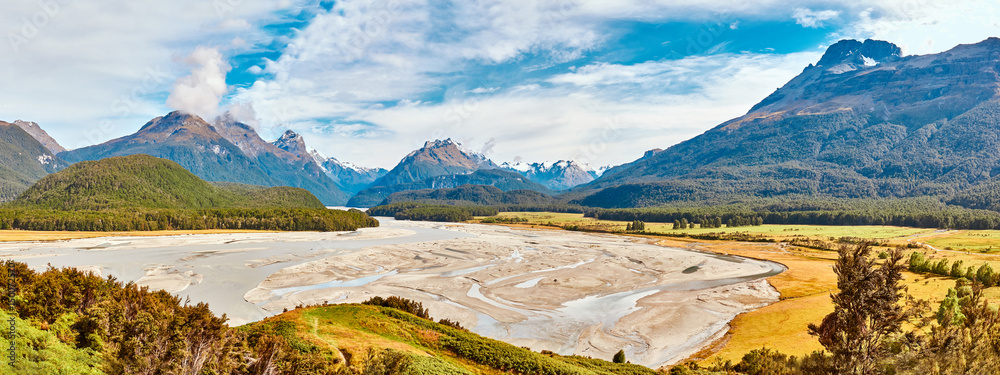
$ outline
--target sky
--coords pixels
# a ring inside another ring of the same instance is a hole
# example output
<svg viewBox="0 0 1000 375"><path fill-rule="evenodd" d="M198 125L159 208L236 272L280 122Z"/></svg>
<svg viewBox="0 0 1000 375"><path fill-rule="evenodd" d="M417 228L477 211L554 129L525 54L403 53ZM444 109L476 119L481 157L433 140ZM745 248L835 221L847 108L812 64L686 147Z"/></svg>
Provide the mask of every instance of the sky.
<svg viewBox="0 0 1000 375"><path fill-rule="evenodd" d="M151 119L177 109L211 119L228 111L271 141L290 129L302 134L309 145L327 155L363 166L392 168L402 157L428 140L451 138L499 163L574 160L596 167L621 164L637 159L648 149L668 147L745 113L755 104L820 58L826 47L841 39L879 39L899 44L905 55L935 53L1000 34L1000 3L993 1L886 0L882 1L650 0L301 1L203 0L142 1L4 0L0 7L0 84L0 121L36 121L67 149L79 148L131 134Z"/></svg>

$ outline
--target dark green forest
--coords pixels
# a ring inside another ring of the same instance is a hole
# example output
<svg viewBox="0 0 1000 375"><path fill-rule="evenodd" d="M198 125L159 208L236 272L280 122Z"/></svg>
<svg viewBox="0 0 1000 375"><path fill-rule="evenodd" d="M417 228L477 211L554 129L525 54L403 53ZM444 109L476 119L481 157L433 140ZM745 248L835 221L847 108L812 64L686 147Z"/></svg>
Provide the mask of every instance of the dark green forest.
<svg viewBox="0 0 1000 375"><path fill-rule="evenodd" d="M708 204L701 202L681 202L657 207L604 209L598 208L587 208L584 215L598 219L627 221L640 220L648 222L671 222L682 219L693 221L708 216L721 218L723 222L749 217L761 217L764 224L852 225L887 225L929 228L964 229L1000 229L1000 212L978 209L971 209L945 204L934 198L862 199L820 199L807 197L737 200L729 203Z"/></svg>
<svg viewBox="0 0 1000 375"><path fill-rule="evenodd" d="M347 211L327 210L315 196L303 189L287 187L264 187L231 183L211 183L204 181L174 162L146 155L131 155L94 161L81 162L43 178L14 201L0 206L0 229L87 231L130 231L232 229L300 231L341 231L378 226L378 221L357 210Z"/></svg>
<svg viewBox="0 0 1000 375"><path fill-rule="evenodd" d="M36 230L41 231L146 231L169 230L257 230L280 231L352 231L360 228L380 226L377 220L358 210L345 211L326 209L282 208L246 208L183 210L161 209L128 209L91 211L87 210L67 211L10 208L0 210L0 229Z"/></svg>
<svg viewBox="0 0 1000 375"><path fill-rule="evenodd" d="M497 208L489 206L470 206L438 205L416 202L404 202L379 206L369 209L367 213L372 216L384 216L393 217L398 220L434 221L443 222L460 222L470 220L477 216L494 216L498 214Z"/></svg>
<svg viewBox="0 0 1000 375"><path fill-rule="evenodd" d="M504 191L494 186L488 185L477 185L467 184L453 188L414 190L394 193L384 200L380 205L412 201L436 204L461 205L521 205L540 206L558 203L556 199L543 193L532 190L516 190Z"/></svg>

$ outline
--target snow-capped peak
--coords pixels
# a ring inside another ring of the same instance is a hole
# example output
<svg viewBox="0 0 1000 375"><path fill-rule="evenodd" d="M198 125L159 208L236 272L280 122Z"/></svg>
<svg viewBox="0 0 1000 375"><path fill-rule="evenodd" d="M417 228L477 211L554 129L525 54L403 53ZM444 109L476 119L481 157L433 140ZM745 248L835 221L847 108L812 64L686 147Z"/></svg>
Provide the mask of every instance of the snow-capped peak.
<svg viewBox="0 0 1000 375"><path fill-rule="evenodd" d="M502 168L507 169L514 170L520 172L527 172L533 169L532 165L530 164L518 161L519 162L512 163L508 162L504 162L501 166Z"/></svg>

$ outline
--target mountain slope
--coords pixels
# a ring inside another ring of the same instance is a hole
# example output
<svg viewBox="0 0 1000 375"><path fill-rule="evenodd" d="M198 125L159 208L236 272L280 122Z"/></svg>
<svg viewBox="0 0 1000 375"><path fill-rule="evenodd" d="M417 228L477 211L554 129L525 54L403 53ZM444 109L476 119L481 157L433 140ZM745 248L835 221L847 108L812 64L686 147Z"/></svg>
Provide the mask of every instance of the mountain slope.
<svg viewBox="0 0 1000 375"><path fill-rule="evenodd" d="M818 63L805 68L801 74L753 107L747 115L728 121L696 137L632 163L609 170L601 178L575 191L591 191L617 186L614 191L582 200L584 204L606 207L626 207L652 205L699 196L779 196L791 194L838 197L898 197L947 194L988 180L1000 172L1000 128L995 125L1000 122L1000 39L990 38L978 44L958 46L941 54L901 57L898 46L879 41L842 41L832 45Z"/></svg>
<svg viewBox="0 0 1000 375"><path fill-rule="evenodd" d="M593 181L597 173L574 161L569 161L561 160L554 163L533 163L529 164L519 163L515 164L505 163L500 166L501 168L519 173L527 177L533 181L543 185L552 190L564 190Z"/></svg>
<svg viewBox="0 0 1000 375"><path fill-rule="evenodd" d="M352 195L368 187L373 182L388 173L384 168L363 168L350 163L342 162L332 157L327 157L318 151L308 146L302 136L289 129L277 140L271 143L276 147L302 160L312 160L340 190Z"/></svg>
<svg viewBox="0 0 1000 375"><path fill-rule="evenodd" d="M14 199L40 179L51 173L58 171L66 167L67 163L55 156L44 146L19 126L0 121L0 202L6 202Z"/></svg>
<svg viewBox="0 0 1000 375"><path fill-rule="evenodd" d="M65 152L60 155L70 161L98 160L114 156L145 154L174 161L198 176L209 181L231 182L267 186L285 186L300 187L308 190L327 205L346 203L347 196L334 185L311 160L290 160L281 154L287 154L260 139L250 126L233 121L217 121L215 126L209 124L199 117L175 111L166 116L153 119L132 135L109 141L103 144Z"/></svg>
<svg viewBox="0 0 1000 375"><path fill-rule="evenodd" d="M380 204L389 204L414 201L428 203L461 204L488 205L547 205L556 203L556 199L542 193L531 190L516 190L504 191L496 187L487 185L463 185L455 188L415 190L393 193Z"/></svg>
<svg viewBox="0 0 1000 375"><path fill-rule="evenodd" d="M368 187L374 182L388 173L388 170L381 168L367 168L358 166L348 162L342 162L335 158L326 156L316 150L310 150L309 153L314 159L323 169L330 178L343 190L351 194L356 194Z"/></svg>
<svg viewBox="0 0 1000 375"><path fill-rule="evenodd" d="M486 185L498 188L502 191L523 190L530 190L549 195L553 194L551 190L517 173L499 169L483 169L468 174L442 175L428 178L415 182L385 186L376 186L363 190L351 199L348 205L352 207L370 207L381 204L384 200L394 193L415 190L454 188L464 185Z"/></svg>
<svg viewBox="0 0 1000 375"><path fill-rule="evenodd" d="M53 154L56 154L67 151L56 141L43 129L36 123L32 122L28 122L20 120L15 120L13 124L23 129L45 147Z"/></svg>
<svg viewBox="0 0 1000 375"><path fill-rule="evenodd" d="M348 206L369 207L379 204L392 193L410 190L452 188L467 184L496 186L504 191L522 189L539 191L547 194L551 193L550 189L531 181L517 173L499 169L495 164L484 156L470 151L463 150L461 145L449 139L425 142L423 147L412 152L402 159L399 164L386 174L372 183L370 187L361 191L348 202Z"/></svg>
<svg viewBox="0 0 1000 375"><path fill-rule="evenodd" d="M127 208L189 209L249 207L260 208L270 207L293 208L324 208L320 201L303 189L283 187L268 188L235 184L214 185L199 178L175 162L146 155L139 154L77 163L61 171L45 177L7 206L17 208L40 208L66 211L119 209Z"/></svg>
<svg viewBox="0 0 1000 375"><path fill-rule="evenodd" d="M267 175L282 182L286 185L304 188L311 192L327 205L344 205L350 196L338 186L325 174L323 169L310 157L297 154L283 149L276 144L267 142L260 138L254 129L248 125L237 121L227 114L216 119L214 126L222 136L237 146L257 162L259 168Z"/></svg>
<svg viewBox="0 0 1000 375"><path fill-rule="evenodd" d="M236 146L224 138L210 125L199 117L175 111L165 116L156 118L148 122L135 134L112 140L102 144L61 153L60 156L71 162L90 160L98 160L114 156L145 154L174 161L205 180L235 182L271 186L279 185L279 181L266 175Z"/></svg>
<svg viewBox="0 0 1000 375"><path fill-rule="evenodd" d="M425 142L423 147L409 154L384 176L373 183L373 186L389 186L416 182L432 177L447 175L467 174L484 168L488 169L497 168L494 164L481 155L462 151L460 145L450 139Z"/></svg>

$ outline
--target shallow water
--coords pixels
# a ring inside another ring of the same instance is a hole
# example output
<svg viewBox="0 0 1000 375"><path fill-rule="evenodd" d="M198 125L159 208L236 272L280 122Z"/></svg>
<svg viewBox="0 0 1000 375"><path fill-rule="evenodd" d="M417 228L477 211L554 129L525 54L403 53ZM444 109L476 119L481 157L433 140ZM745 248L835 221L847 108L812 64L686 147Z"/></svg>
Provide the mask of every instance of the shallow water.
<svg viewBox="0 0 1000 375"><path fill-rule="evenodd" d="M60 247L71 241L58 244L44 243L4 245L8 248L17 248L18 261L41 271L49 264L55 267L72 267L99 266L104 276L112 276L123 281L136 281L146 275L145 268L166 265L174 266L179 272L190 271L204 276L201 283L192 285L175 294L183 299L189 297L193 303L206 302L217 315L225 314L237 324L259 320L272 315L257 305L245 301L243 296L272 274L283 268L339 254L349 254L368 247L376 246L448 240L473 236L459 231L411 225L388 218L378 218L383 227L404 229L415 232L411 235L377 239L353 239L351 233L329 233L330 239L317 241L286 241L281 238L294 237L297 233L276 233L269 236L272 240L253 242L232 240L234 236L220 235L207 235L219 240L215 243L192 245L115 249L127 245L141 246L155 238L145 237L122 237L105 240L100 246ZM247 261L289 255L301 258L253 268L246 265ZM306 286L298 289L289 287L288 293L321 288L325 286ZM197 238L200 236L178 236L178 238Z"/></svg>

